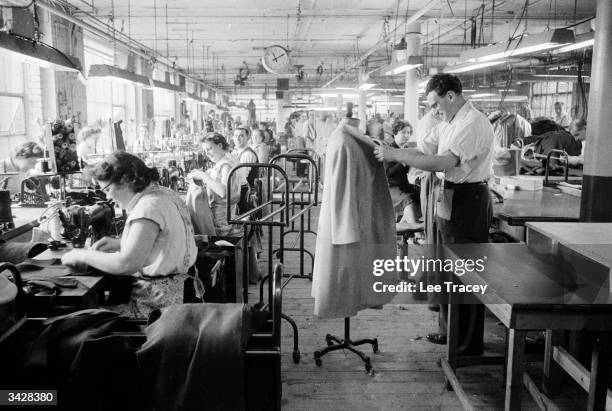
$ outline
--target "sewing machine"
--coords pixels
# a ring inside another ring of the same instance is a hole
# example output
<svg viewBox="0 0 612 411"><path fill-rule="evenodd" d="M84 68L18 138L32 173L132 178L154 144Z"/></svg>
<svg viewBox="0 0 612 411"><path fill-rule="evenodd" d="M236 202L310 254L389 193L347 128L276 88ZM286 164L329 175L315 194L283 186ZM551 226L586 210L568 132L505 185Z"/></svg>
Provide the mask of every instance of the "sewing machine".
<svg viewBox="0 0 612 411"><path fill-rule="evenodd" d="M91 244L97 241L102 237L110 235L112 230L112 225L115 214L113 205L108 202L100 201L93 205L87 206L74 205L67 208L65 213L60 210L60 219L64 228L64 237L71 240L74 248L83 248L88 236L91 236Z"/></svg>

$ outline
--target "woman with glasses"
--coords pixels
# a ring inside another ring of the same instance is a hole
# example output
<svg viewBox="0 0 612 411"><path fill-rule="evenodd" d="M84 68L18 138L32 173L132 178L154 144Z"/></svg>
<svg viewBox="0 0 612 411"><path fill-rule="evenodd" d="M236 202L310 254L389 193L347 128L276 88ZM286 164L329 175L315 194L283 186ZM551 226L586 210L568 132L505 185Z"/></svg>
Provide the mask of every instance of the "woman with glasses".
<svg viewBox="0 0 612 411"><path fill-rule="evenodd" d="M131 295L128 302L115 307L117 311L134 316L146 316L154 309L182 302L183 293L182 288L189 268L195 263L197 252L190 216L185 204L175 192L156 183L159 177L156 169L147 167L141 159L127 152L117 151L95 166L93 170L93 176L102 186L106 196L128 212L121 238L104 237L95 243L88 249L75 249L62 256L62 264L72 266L88 265L110 275L125 276L131 279Z"/></svg>

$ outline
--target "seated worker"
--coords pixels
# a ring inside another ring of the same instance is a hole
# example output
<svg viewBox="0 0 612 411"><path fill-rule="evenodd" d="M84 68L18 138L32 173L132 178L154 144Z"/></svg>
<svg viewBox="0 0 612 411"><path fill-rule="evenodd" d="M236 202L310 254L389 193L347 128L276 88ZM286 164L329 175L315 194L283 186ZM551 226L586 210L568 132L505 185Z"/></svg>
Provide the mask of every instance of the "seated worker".
<svg viewBox="0 0 612 411"><path fill-rule="evenodd" d="M206 135L201 141L206 155L213 164L213 166L205 171L198 170L194 170L189 174L194 180L201 180L207 191L209 203L212 214L215 231L217 236L239 236L241 232L240 226L228 224L227 211L227 201L231 202L231 210L235 216L237 203L238 203L241 184L239 178L239 173L234 173L232 183L234 194L228 201L227 196L227 187L229 174L232 168L238 165L238 161L228 152L229 146L228 142L221 134L213 132Z"/></svg>
<svg viewBox="0 0 612 411"><path fill-rule="evenodd" d="M85 162L87 161L87 157L92 154L95 154L96 150L96 145L101 135L101 129L97 128L89 127L85 127L80 130L77 136L77 154L80 159Z"/></svg>
<svg viewBox="0 0 612 411"><path fill-rule="evenodd" d="M403 215L406 207L412 204L416 210L416 201L419 196L413 196L415 189L408 181L408 175L410 167L405 165L400 162L387 162L385 167L391 195L396 217ZM394 123L392 128L392 132L394 136L394 142L389 145L394 148L406 148L413 131L413 129L410 123L399 120Z"/></svg>
<svg viewBox="0 0 612 411"><path fill-rule="evenodd" d="M95 166L93 176L102 186L106 196L127 211L127 217L121 238L104 237L91 245L90 249L75 249L62 256L62 264L70 266L88 265L110 275L129 276L133 279L130 299L128 303L115 306L115 310L128 315L139 317L147 316L152 310L182 302L183 294L183 286L188 270L196 261L197 251L192 224L186 205L175 192L156 183L159 177L157 170L147 167L141 159L127 152L117 151Z"/></svg>
<svg viewBox="0 0 612 411"><path fill-rule="evenodd" d="M570 126L570 131L576 140L582 143L581 151L580 154L575 156L571 155L568 158L570 166L580 166L584 165L584 157L586 142L586 119L582 118L573 122Z"/></svg>
<svg viewBox="0 0 612 411"><path fill-rule="evenodd" d="M19 145L11 152L10 156L1 161L0 164L0 189L6 189L10 191L11 195L21 192L21 182L28 177L33 171L38 159L44 156L43 150L39 145L32 141L28 141ZM6 174L19 173L15 175L3 176L1 174Z"/></svg>
<svg viewBox="0 0 612 411"><path fill-rule="evenodd" d="M538 169L543 166L541 159L549 154L552 149L565 150L569 156L579 156L581 149L581 143L574 138L571 134L560 126L548 119L535 119L532 123L532 136L524 138L522 166L529 167ZM551 165L556 165L559 161L551 161ZM537 155L531 155L530 152Z"/></svg>

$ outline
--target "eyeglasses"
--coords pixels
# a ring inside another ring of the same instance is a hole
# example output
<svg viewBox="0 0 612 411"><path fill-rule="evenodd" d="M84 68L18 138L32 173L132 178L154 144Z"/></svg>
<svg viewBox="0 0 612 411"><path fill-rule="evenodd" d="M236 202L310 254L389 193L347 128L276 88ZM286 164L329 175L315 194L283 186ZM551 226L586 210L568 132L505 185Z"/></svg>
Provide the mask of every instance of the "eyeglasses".
<svg viewBox="0 0 612 411"><path fill-rule="evenodd" d="M107 185L100 189L100 191L101 191L106 194L109 192L107 191L111 184L113 184L113 182L109 182Z"/></svg>

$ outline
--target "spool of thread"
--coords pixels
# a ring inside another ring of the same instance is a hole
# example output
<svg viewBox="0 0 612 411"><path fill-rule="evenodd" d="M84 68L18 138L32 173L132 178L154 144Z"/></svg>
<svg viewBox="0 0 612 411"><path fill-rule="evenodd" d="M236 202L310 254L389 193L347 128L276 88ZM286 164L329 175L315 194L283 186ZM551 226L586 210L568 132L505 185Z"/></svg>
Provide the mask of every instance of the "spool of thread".
<svg viewBox="0 0 612 411"><path fill-rule="evenodd" d="M11 198L9 190L0 190L0 223L7 223L5 222L12 223L13 219L11 208Z"/></svg>

